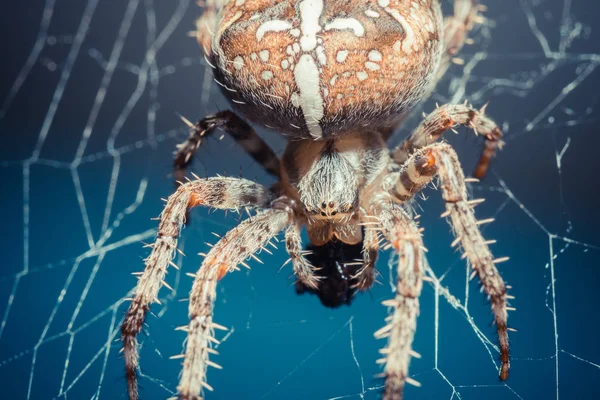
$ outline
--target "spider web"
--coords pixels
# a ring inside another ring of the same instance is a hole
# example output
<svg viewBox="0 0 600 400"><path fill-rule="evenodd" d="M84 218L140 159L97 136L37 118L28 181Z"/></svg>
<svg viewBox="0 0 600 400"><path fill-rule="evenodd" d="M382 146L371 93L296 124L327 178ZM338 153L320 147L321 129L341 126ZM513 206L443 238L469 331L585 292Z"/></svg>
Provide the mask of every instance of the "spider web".
<svg viewBox="0 0 600 400"><path fill-rule="evenodd" d="M174 146L188 134L176 113L195 119L228 106L216 89L196 42L186 36L200 10L189 0L130 0L121 2L41 0L3 4L4 58L0 94L0 170L3 186L0 204L3 213L0 285L0 378L4 397L24 399L125 399L125 386L118 331L130 291L147 252L140 243L153 240L161 200L171 192L170 163ZM411 373L423 386L406 388L406 398L499 399L597 398L600 394L600 350L596 337L600 300L594 291L600 279L597 192L599 166L598 97L600 55L598 51L600 7L591 2L564 0L486 2L488 21L473 34L476 44L463 49L464 66L453 66L422 111L430 111L436 104L468 100L478 107L491 100L488 113L504 127L507 144L493 165L490 176L470 188L474 196L488 199L476 210L480 218L496 217L496 222L483 228L486 238L499 240L492 248L496 256L512 257L500 270L515 297L509 323L520 332L512 333L512 375L505 384L497 379L498 353L489 307L458 256L450 248L449 227L438 217L443 209L437 191L428 190L420 202L432 280L424 289L415 346L423 358L412 360ZM379 262L383 284L357 297L349 308L324 309L315 297L294 294L289 266L277 273L286 258L282 248L245 271L229 275L220 287L215 320L230 329L223 334L218 362L225 370L209 370L208 381L217 390L207 398L293 399L375 399L381 391L377 350L385 344L372 336L382 324L387 311L379 303L391 296L393 258L382 252ZM187 256L176 259L183 272L172 269L167 280L175 291L161 290L161 305L154 305L142 343L142 398L165 398L175 394L180 363L168 357L181 352L184 336L172 329L185 323L190 279L183 274L198 268L200 252L236 223L238 216L197 210L180 243ZM238 174L267 183L271 182L228 137L208 142L194 168L199 175ZM477 146L470 132L461 130L459 137L449 137L468 169L474 166ZM285 144L276 134L266 132L265 137L280 153ZM396 143L418 122L418 115L405 125Z"/></svg>

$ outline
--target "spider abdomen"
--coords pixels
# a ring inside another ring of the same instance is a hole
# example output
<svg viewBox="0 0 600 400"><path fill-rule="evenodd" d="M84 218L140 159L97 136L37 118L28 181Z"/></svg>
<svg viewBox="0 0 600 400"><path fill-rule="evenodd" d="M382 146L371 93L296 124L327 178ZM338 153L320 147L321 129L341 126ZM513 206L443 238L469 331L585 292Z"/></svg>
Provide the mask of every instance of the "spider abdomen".
<svg viewBox="0 0 600 400"><path fill-rule="evenodd" d="M437 0L382 0L376 1L300 0L281 1L267 0L231 0L225 4L222 18L215 28L210 57L215 67L215 78L236 109L253 121L297 137L320 138L364 127L390 127L428 93L435 79L441 53L441 12Z"/></svg>

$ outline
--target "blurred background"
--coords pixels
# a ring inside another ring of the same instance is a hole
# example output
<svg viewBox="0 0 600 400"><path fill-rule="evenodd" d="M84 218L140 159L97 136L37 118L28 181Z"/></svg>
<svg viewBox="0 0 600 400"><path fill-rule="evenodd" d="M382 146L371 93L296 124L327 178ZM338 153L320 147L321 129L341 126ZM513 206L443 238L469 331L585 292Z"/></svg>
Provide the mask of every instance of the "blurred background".
<svg viewBox="0 0 600 400"><path fill-rule="evenodd" d="M0 85L0 255L0 380L3 399L125 399L126 392L118 329L127 304L124 300L137 281L130 273L140 271L148 251L142 244L153 240L162 202L172 191L171 163L174 146L188 135L178 113L193 120L229 107L214 83L195 40L187 36L202 9L188 0L35 0L3 3L0 20L2 55ZM497 218L485 228L485 237L499 241L492 249L497 257L510 256L500 269L515 298L508 323L519 331L511 335L512 359L511 379L503 383L497 378L498 353L489 305L450 246L453 239L446 223L439 216L443 210L440 193L430 188L419 202L433 281L424 287L414 349L423 356L411 362L410 373L423 387L406 387L406 399L591 399L600 397L600 347L597 339L600 298L599 172L600 4L582 0L485 1L488 20L472 34L475 44L464 49L465 66L453 66L434 94L392 140L395 145L417 125L422 111L430 112L437 103L470 101L479 108L489 101L488 113L504 128L507 144L494 161L489 177L469 190L488 201L476 209L479 218ZM208 381L215 389L206 399L377 399L381 391L377 350L385 344L372 336L382 326L387 311L379 302L391 297L390 253L382 252L378 263L382 284L339 309L325 309L314 295L296 295L289 265L280 270L287 257L282 247L272 255L261 255L264 265L251 261L252 270L230 274L219 287L215 320L230 329L220 334L219 356L213 359L225 369L209 371ZM167 278L175 293L163 288L141 341L142 399L164 399L175 394L181 362L168 357L180 353L185 336L173 328L187 323L187 299L192 274L202 261L197 253L237 223L239 216L197 209L182 237L181 273L172 268ZM272 182L230 138L214 136L199 153L192 170L200 176L220 174L240 175L268 184ZM446 137L456 147L467 171L473 169L481 144L470 131ZM260 132L280 154L286 143L276 133ZM445 12L451 9L451 1L444 1Z"/></svg>

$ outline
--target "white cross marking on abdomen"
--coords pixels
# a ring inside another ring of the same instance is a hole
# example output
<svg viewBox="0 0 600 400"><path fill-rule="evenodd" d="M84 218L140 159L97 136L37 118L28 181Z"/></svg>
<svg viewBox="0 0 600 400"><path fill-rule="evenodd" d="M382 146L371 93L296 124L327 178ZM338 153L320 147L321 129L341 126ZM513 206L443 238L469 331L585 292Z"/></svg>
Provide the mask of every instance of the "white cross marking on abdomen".
<svg viewBox="0 0 600 400"><path fill-rule="evenodd" d="M299 5L300 19L300 34L299 43L302 54L294 69L294 79L299 92L297 95L299 99L298 104L302 111L308 131L316 140L322 137L322 129L320 123L324 115L324 100L320 84L321 67L326 64L326 60L324 47L316 35L323 29L319 22L324 6L323 0L302 0ZM362 37L364 33L364 26L354 18L337 18L325 25L325 30L335 29L340 30L350 30L358 37ZM267 32L273 32L288 31L291 35L293 30L291 21L279 20L270 20L260 24L255 35L259 43Z"/></svg>

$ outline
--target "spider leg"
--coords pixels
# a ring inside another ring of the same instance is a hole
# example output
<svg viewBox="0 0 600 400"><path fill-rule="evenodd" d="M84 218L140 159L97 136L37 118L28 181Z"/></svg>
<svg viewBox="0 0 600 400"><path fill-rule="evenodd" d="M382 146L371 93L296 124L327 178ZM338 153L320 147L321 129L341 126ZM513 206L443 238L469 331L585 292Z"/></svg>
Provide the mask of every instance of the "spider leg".
<svg viewBox="0 0 600 400"><path fill-rule="evenodd" d="M438 80L444 75L454 58L462 48L464 44L469 42L467 36L475 24L483 22L483 18L479 13L486 10L485 6L479 5L478 0L454 0L454 12L452 16L446 18L444 22L444 43L445 51L442 56L442 60L438 72Z"/></svg>
<svg viewBox="0 0 600 400"><path fill-rule="evenodd" d="M219 12L223 5L224 1L220 0L205 0L203 3L203 8L201 16L196 21L196 31L191 33L195 36L200 46L204 51L205 55L209 56L212 52L212 40L218 27L219 18L218 17Z"/></svg>
<svg viewBox="0 0 600 400"><path fill-rule="evenodd" d="M424 268L424 259L422 239L417 226L401 206L396 204L387 203L378 205L376 212L380 219L385 237L399 254L397 276L396 293L394 299L384 301L384 305L390 306L394 309L386 320L387 324L374 334L378 338L388 337L388 346L380 351L385 355L383 359L377 362L385 362L384 374L385 378L384 400L401 400L405 382L417 385L419 384L408 376L408 369L411 356L419 356L411 349L417 325L416 321L419 313L419 298L422 288Z"/></svg>
<svg viewBox="0 0 600 400"><path fill-rule="evenodd" d="M213 247L204 260L195 278L190 297L189 312L190 324L182 329L188 332L182 372L178 388L180 400L196 400L200 399L199 395L204 388L213 390L206 382L206 370L208 366L220 368L218 365L209 360L209 353L216 353L211 347L211 343L219 343L214 337L214 329L224 329L220 325L213 323L213 307L217 292L216 287L217 281L262 247L273 237L290 224L293 215L290 210L281 210L271 209L259 213L246 220L230 231Z"/></svg>
<svg viewBox="0 0 600 400"><path fill-rule="evenodd" d="M289 253L293 268L294 273L300 284L317 291L320 278L314 274L314 268L306 258L304 257L300 232L300 226L297 224L293 224L288 227L285 233L285 239L287 252Z"/></svg>
<svg viewBox="0 0 600 400"><path fill-rule="evenodd" d="M199 205L224 209L235 209L239 207L267 207L271 200L271 194L269 190L258 184L244 179L226 178L210 178L190 182L180 186L176 192L170 196L160 218L157 237L153 245L151 254L145 261L145 268L139 279L121 328L129 399L138 400L137 373L139 366L139 357L137 336L141 330L151 303L158 302L158 293L161 287L165 284L164 279L169 265L176 251L177 243L185 218L186 210Z"/></svg>
<svg viewBox="0 0 600 400"><path fill-rule="evenodd" d="M491 303L498 334L501 362L500 377L503 381L508 378L510 364L507 320L508 316L507 295L507 288L495 264L506 261L507 258L494 259L489 248L490 243L484 239L478 226L491 220L477 221L472 208L481 201L468 201L464 175L457 155L450 145L443 143L436 143L419 150L410 157L398 175L395 187L389 191L394 196L403 201L407 200L432 180L435 175L439 176L443 198L446 203L446 211L443 215L449 217L449 221L456 239L453 245L462 245L463 257L467 259L473 269L473 276L478 275L481 284Z"/></svg>
<svg viewBox="0 0 600 400"><path fill-rule="evenodd" d="M378 226L373 225L368 223L374 221L368 221L364 227L363 248L362 252L363 256L363 265L354 277L359 279L358 280L355 286L359 291L366 291L372 287L377 277L377 271L375 266L378 255L379 245L379 234L380 230Z"/></svg>
<svg viewBox="0 0 600 400"><path fill-rule="evenodd" d="M391 153L392 158L398 165L402 165L412 153L421 148L436 142L445 131L452 129L457 125L462 125L473 129L477 135L485 136L484 149L475 170L473 175L478 178L484 177L489 167L490 162L495 153L497 148L502 146L502 133L494 121L485 115L485 106L480 110L476 110L464 104L444 105L439 107L427 116L415 131L396 148Z"/></svg>
<svg viewBox="0 0 600 400"><path fill-rule="evenodd" d="M225 110L204 118L194 125L186 120L191 129L190 135L187 140L179 145L174 160L174 175L176 180L182 182L185 175L186 170L192 159L205 137L215 132L217 128L221 128L232 136L239 145L272 176L279 177L279 160L272 149L258 136L251 126L233 112L229 110Z"/></svg>

